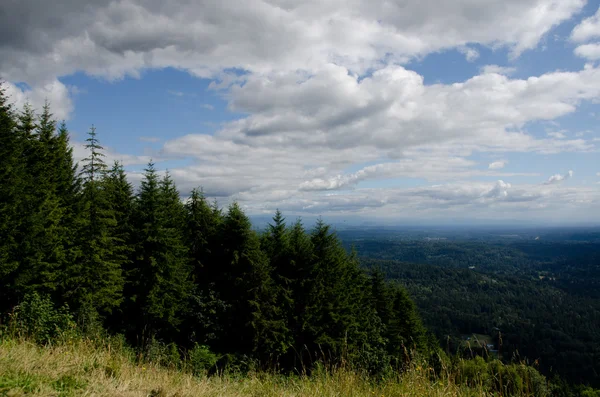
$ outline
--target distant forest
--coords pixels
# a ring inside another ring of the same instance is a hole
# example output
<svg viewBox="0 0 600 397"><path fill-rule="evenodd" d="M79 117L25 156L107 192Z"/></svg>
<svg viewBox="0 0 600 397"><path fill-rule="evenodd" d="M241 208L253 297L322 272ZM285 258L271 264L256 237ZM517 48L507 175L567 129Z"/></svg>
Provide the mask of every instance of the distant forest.
<svg viewBox="0 0 600 397"><path fill-rule="evenodd" d="M583 233L578 231L574 239L560 239L556 233L546 240L510 241L455 240L399 239L388 236L365 236L365 231L344 231L340 233L347 248L354 247L360 254L363 267L382 269L388 279L397 281L407 288L418 307L427 328L434 332L444 348L455 352L464 349L464 338L473 334L487 335L504 360L526 360L539 366L542 372L551 377L557 375L576 383L590 383L600 387L600 243L597 232Z"/></svg>

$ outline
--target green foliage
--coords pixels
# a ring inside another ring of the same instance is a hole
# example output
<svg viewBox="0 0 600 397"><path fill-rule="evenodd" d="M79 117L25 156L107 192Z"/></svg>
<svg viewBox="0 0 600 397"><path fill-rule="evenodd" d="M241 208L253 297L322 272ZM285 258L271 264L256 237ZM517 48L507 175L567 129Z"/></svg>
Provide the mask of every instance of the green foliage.
<svg viewBox="0 0 600 397"><path fill-rule="evenodd" d="M77 226L78 234L76 238L78 251L65 270L65 296L70 305L76 310L83 308L87 311L94 310L103 315L110 313L121 304L124 279L122 273L122 266L125 259L122 250L122 245L114 232L117 225L114 212L105 187L106 175L106 166L102 159L104 155L98 141L96 132L93 126L90 131L86 147L90 153L88 158L84 159L81 175L83 186L81 201L81 211Z"/></svg>
<svg viewBox="0 0 600 397"><path fill-rule="evenodd" d="M56 309L50 298L41 296L36 293L26 294L24 299L15 309L12 315L10 327L16 333L23 336L32 338L42 344L49 343L59 336L74 332L75 324L67 306Z"/></svg>
<svg viewBox="0 0 600 397"><path fill-rule="evenodd" d="M135 247L135 259L134 268L128 275L128 283L131 287L127 312L131 327L129 331L135 334L143 330L149 335L159 334L168 339L173 339L185 315L188 299L192 290L191 277L187 256L188 250L185 244L182 230L185 212L174 183L168 174L160 182L153 164L149 163L134 207Z"/></svg>
<svg viewBox="0 0 600 397"><path fill-rule="evenodd" d="M195 344L193 348L187 352L187 360L186 364L189 370L196 375L203 375L205 374L214 367L218 360L218 357L215 353L211 352L208 346Z"/></svg>
<svg viewBox="0 0 600 397"><path fill-rule="evenodd" d="M509 396L527 394L525 395L546 396L550 395L548 385L546 380L538 371L531 367L521 364L513 364L505 365L498 360L486 361L479 356L474 359L468 360L459 360L456 370L458 382L467 384L471 387L481 387L487 390Z"/></svg>
<svg viewBox="0 0 600 397"><path fill-rule="evenodd" d="M144 362L151 363L170 368L180 368L182 364L181 355L178 346L174 343L165 343L152 337L146 344L144 348Z"/></svg>

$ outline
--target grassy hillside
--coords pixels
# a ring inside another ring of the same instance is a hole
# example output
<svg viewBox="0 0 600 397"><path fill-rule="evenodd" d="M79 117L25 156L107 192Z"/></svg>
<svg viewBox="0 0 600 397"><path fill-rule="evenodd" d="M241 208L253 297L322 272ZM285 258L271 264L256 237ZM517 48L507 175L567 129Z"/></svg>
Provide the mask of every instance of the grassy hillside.
<svg viewBox="0 0 600 397"><path fill-rule="evenodd" d="M151 364L135 364L140 360L121 350L79 339L51 346L42 347L24 340L7 339L0 341L0 396L78 396L82 395L99 396L246 396L266 397L271 396L350 396L361 397L386 396L488 396L481 387L458 386L448 377L442 377L436 382L430 380L430 369L416 364L398 379L385 379L378 384L349 371L341 370L331 373L324 371L309 377L295 377L254 373L243 376L230 375L212 376L194 376L188 373Z"/></svg>

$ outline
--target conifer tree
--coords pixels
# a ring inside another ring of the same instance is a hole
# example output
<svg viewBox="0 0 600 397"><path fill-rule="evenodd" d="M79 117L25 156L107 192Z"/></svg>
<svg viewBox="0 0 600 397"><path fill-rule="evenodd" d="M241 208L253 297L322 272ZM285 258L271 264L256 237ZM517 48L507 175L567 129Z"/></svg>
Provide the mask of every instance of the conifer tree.
<svg viewBox="0 0 600 397"><path fill-rule="evenodd" d="M284 345L293 345L291 330L293 323L293 313L294 309L293 292L293 281L296 276L294 267L291 263L289 233L285 223L285 219L278 209L273 218L273 223L268 225L267 232L264 234L262 243L263 249L269 258L276 297L279 317L285 326L282 331L281 337L285 339Z"/></svg>
<svg viewBox="0 0 600 397"><path fill-rule="evenodd" d="M423 352L427 346L427 337L425 329L422 324L414 303L410 298L406 289L398 285L390 285L390 290L389 294L392 302L392 308L391 317L387 326L386 334L388 341L388 352L397 362L410 358L405 356L405 352L410 352L415 350Z"/></svg>
<svg viewBox="0 0 600 397"><path fill-rule="evenodd" d="M92 125L88 135L86 147L90 155L82 161L81 175L83 182L81 219L79 219L78 236L77 241L79 249L77 260L70 264L66 271L65 295L71 307L78 310L82 316L93 316L97 313L103 315L108 314L122 302L123 280L122 269L123 257L118 248L120 243L114 233L116 225L115 215L105 188L104 183L107 167L103 159L103 148L99 143L95 129Z"/></svg>
<svg viewBox="0 0 600 397"><path fill-rule="evenodd" d="M130 304L129 312L132 318L137 318L137 332L142 331L148 336L158 335L170 339L174 339L178 327L185 315L187 300L191 290L190 273L187 261L187 249L185 245L182 230L184 210L174 183L168 175L160 182L153 163L149 163L142 181L135 208L136 259L133 270L129 276L133 294Z"/></svg>
<svg viewBox="0 0 600 397"><path fill-rule="evenodd" d="M185 206L186 212L186 223L185 227L186 243L189 248L190 264L193 270L196 283L205 287L205 282L214 279L214 272L218 270L214 266L217 259L216 255L218 251L218 233L220 225L222 221L220 212L216 211L208 203L202 191L198 189L193 189Z"/></svg>
<svg viewBox="0 0 600 397"><path fill-rule="evenodd" d="M185 205L185 223L184 227L185 243L189 250L189 267L191 271L193 282L193 288L189 300L189 311L185 323L182 327L190 342L204 344L211 343L223 333L223 316L226 311L225 305L217 293L214 281L221 270L219 256L221 250L220 237L219 233L222 221L222 214L217 205L208 203L204 194L200 189L193 189Z"/></svg>
<svg viewBox="0 0 600 397"><path fill-rule="evenodd" d="M60 278L60 265L65 259L61 225L61 219L65 212L56 193L56 179L54 174L55 134L56 124L52 118L48 104L46 104L37 124L34 110L27 104L18 118L18 130L24 145L22 160L27 172L22 178L23 185L21 206L21 221L17 236L19 242L18 259L20 264L14 284L21 294L34 291L55 296Z"/></svg>
<svg viewBox="0 0 600 397"><path fill-rule="evenodd" d="M379 340L378 330L373 326L374 314L367 294L368 286L366 278L360 269L356 260L348 255L335 235L330 231L330 227L319 220L311 236L312 243L314 248L314 260L307 278L306 283L310 288L302 321L303 339L311 354L321 351L327 356L339 358L344 349L354 350L368 343L369 339Z"/></svg>
<svg viewBox="0 0 600 397"><path fill-rule="evenodd" d="M131 295L132 291L130 284L131 274L134 270L133 266L135 249L134 248L133 213L134 198L132 185L128 181L125 171L121 163L115 161L112 167L105 175L102 182L102 186L111 210L115 221L110 229L110 233L113 238L113 251L120 264L123 278L123 302ZM125 325L128 321L123 311L122 305L107 318L105 323L109 329L121 332L126 328Z"/></svg>
<svg viewBox="0 0 600 397"><path fill-rule="evenodd" d="M258 235L251 229L251 223L238 204L234 203L230 206L221 231L223 245L222 270L217 282L217 289L222 299L231 307L224 319L224 333L221 347L242 354L253 354L264 360L269 359L265 355L279 356L287 350L286 330L277 306L277 296L267 256L261 251Z"/></svg>
<svg viewBox="0 0 600 397"><path fill-rule="evenodd" d="M21 215L20 210L23 191L22 183L25 172L21 158L23 150L23 141L17 133L16 128L15 114L6 94L3 86L0 81L0 303L0 310L7 310L15 301L14 277L19 265L16 251L18 246L17 233Z"/></svg>

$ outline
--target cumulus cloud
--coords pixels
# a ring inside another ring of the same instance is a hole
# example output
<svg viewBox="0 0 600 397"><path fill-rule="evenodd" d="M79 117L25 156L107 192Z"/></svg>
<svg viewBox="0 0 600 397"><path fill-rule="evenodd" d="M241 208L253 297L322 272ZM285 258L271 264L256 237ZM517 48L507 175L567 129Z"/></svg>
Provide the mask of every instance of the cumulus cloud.
<svg viewBox="0 0 600 397"><path fill-rule="evenodd" d="M551 175L546 183L547 184L554 184L559 183L563 181L572 177L573 175L573 171L569 170L567 174L563 175L559 174Z"/></svg>
<svg viewBox="0 0 600 397"><path fill-rule="evenodd" d="M600 37L600 7L597 12L592 16L584 19L572 30L571 37L572 41L581 42L586 41L590 39Z"/></svg>
<svg viewBox="0 0 600 397"><path fill-rule="evenodd" d="M490 163L488 166L489 169L501 169L505 167L506 163L506 161L497 161Z"/></svg>
<svg viewBox="0 0 600 397"><path fill-rule="evenodd" d="M55 118L59 120L67 120L73 110L73 104L71 99L71 95L68 88L58 80L54 80L50 82L33 88L23 88L9 82L4 83L5 92L11 102L17 109L21 109L26 103L30 104L34 109L41 109L46 101L50 103Z"/></svg>
<svg viewBox="0 0 600 397"><path fill-rule="evenodd" d="M575 50L575 54L583 58L590 60L596 60L600 59L600 43L592 43L590 44L586 44L578 46Z"/></svg>
<svg viewBox="0 0 600 397"><path fill-rule="evenodd" d="M138 74L141 69L173 66L201 76L217 76L226 68L237 68L257 73L267 73L273 71L312 70L327 62L342 64L354 71L364 71L378 64L386 54L391 62L402 62L414 57L449 48L463 47L468 43L508 47L514 55L533 48L549 30L582 9L585 0L538 0L531 2L516 0L491 0L484 2L457 0L441 3L435 0L397 4L382 0L321 1L309 0L301 2L252 0L242 3L233 0L198 2L175 0L167 8L159 1L127 0L116 2L105 0L58 0L49 8L43 0L22 0L18 2L3 2L0 8L0 69L3 77L11 81L41 82L81 70L90 74L114 78Z"/></svg>
<svg viewBox="0 0 600 397"><path fill-rule="evenodd" d="M251 113L249 117L228 124L223 133L227 138L258 146L269 145L282 146L291 145L344 147L368 145L390 150L457 139L474 139L486 145L507 147L539 145L583 149L587 144L582 140L572 140L541 142L525 134L507 132L535 120L550 120L574 112L581 101L597 98L600 93L600 68L589 68L576 72L555 72L525 79L513 79L497 74L487 74L476 76L462 83L425 85L422 76L400 66L389 66L375 71L372 76L360 79L341 66L329 65L308 78L294 73L281 73L275 76L249 76L245 84L233 86L230 93L230 110Z"/></svg>
<svg viewBox="0 0 600 397"><path fill-rule="evenodd" d="M552 208L559 202L585 202L588 209L598 204L596 191L546 185L527 186L511 180L529 174L503 173L497 161L484 171L469 157L478 152L494 152L496 159L508 151L549 153L595 150L595 146L585 139L538 138L527 132L528 123L551 120L575 112L583 101L597 101L600 96L600 69L591 66L579 71L556 71L524 79L511 78L515 68L495 65L484 66L479 75L454 84L425 84L424 77L406 67L409 61L451 48L463 52L468 62L477 59L479 48L507 49L513 58L535 47L551 29L582 10L585 0L492 0L412 1L398 4L384 0L342 0L290 2L286 0L236 2L232 0L194 2L175 0L167 7L157 0L57 0L49 7L41 0L23 0L0 4L0 77L12 82L26 82L32 89L13 84L8 87L19 105L27 99L38 107L47 96L60 119L72 113L71 92L57 78L79 71L110 80L139 75L146 69L171 67L214 80L210 87L222 94L231 110L246 116L224 124L214 135L190 134L164 142L159 156L192 159L191 164L170 170L183 193L202 185L209 197L239 201L253 212L270 211L277 207L290 211L314 213L431 214L463 208L494 213L498 209ZM368 180L403 180L409 178L444 184L411 188L364 189ZM593 59L585 41L593 37L587 28L575 28L573 35L583 56ZM116 158L130 165L146 164L148 157L108 152L109 161ZM494 177L494 184L468 181L475 176ZM174 97L188 97L184 91L171 91ZM75 157L83 157L81 146L75 145ZM212 111L210 103L197 105ZM142 175L131 173L134 182Z"/></svg>

